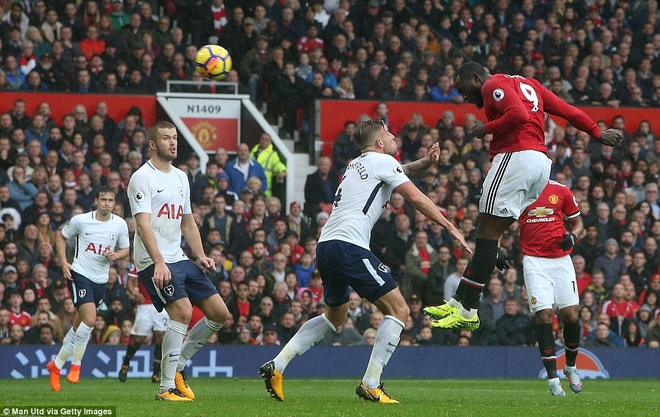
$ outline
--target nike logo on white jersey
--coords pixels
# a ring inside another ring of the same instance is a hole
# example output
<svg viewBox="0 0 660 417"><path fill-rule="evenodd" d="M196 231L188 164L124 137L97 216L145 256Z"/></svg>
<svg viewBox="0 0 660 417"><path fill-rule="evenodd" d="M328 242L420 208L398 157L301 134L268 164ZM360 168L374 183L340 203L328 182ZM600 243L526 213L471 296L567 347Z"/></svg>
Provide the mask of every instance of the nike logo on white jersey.
<svg viewBox="0 0 660 417"><path fill-rule="evenodd" d="M156 191L158 192L156 193L160 193L164 191L166 189L161 189Z"/></svg>

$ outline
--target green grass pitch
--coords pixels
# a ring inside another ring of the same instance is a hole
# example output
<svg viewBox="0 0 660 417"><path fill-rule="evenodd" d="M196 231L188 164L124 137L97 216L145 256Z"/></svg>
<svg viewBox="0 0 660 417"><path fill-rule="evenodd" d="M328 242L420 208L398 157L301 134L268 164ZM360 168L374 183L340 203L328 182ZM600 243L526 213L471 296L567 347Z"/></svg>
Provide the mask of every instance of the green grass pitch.
<svg viewBox="0 0 660 417"><path fill-rule="evenodd" d="M402 403L398 405L377 404L364 402L353 393L359 379L284 379L285 402L277 402L266 394L262 380L257 378L234 379L188 378L197 398L193 403L167 403L154 400L157 386L144 379L130 379L124 384L116 380L83 378L78 385L71 385L62 377L62 390L58 393L51 391L47 378L33 380L1 380L0 409L9 406L116 406L117 417L166 416L175 417L192 416L209 417L219 415L232 417L237 416L412 416L416 417L435 416L599 416L658 416L660 411L660 385L657 380L584 380L584 392L577 395L569 391L567 380L561 381L568 397L557 398L550 395L546 382L540 379L385 379L385 389Z"/></svg>

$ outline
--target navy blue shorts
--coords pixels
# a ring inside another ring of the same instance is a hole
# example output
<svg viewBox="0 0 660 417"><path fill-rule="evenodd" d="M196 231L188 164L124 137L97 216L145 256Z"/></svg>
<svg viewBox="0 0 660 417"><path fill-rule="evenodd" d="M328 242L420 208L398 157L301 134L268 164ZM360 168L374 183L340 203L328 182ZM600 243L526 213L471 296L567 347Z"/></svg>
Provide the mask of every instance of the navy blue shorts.
<svg viewBox="0 0 660 417"><path fill-rule="evenodd" d="M168 285L161 289L157 287L153 281L153 276L155 267L154 263L142 271L138 272L138 276L151 298L153 304L160 313L163 310L165 305L170 302L183 298L188 298L193 305L198 301L218 293L217 290L202 270L194 263L190 260L183 260L175 263L166 264L171 273L171 280Z"/></svg>
<svg viewBox="0 0 660 417"><path fill-rule="evenodd" d="M95 283L82 275L74 271L71 271L72 276L72 280L67 280L67 285L72 297L75 307L77 308L83 304L88 303L93 303L97 307L103 300L106 288L106 284Z"/></svg>
<svg viewBox="0 0 660 417"><path fill-rule="evenodd" d="M372 302L380 298L397 287L390 273L389 268L382 263L372 252L356 245L337 240L333 240L319 243L316 252L316 262L323 281L325 303L330 306L340 306L349 301L349 286L361 296Z"/></svg>

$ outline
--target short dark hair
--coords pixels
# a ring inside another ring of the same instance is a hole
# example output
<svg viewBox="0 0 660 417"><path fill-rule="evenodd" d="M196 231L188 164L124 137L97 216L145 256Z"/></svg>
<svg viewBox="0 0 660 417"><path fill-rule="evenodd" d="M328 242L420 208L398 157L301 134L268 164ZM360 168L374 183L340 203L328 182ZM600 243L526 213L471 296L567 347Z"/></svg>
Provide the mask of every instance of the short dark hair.
<svg viewBox="0 0 660 417"><path fill-rule="evenodd" d="M110 187L106 185L99 187L96 192L95 197L97 200L101 195L102 194L112 194L114 198L115 197L115 193L113 189Z"/></svg>
<svg viewBox="0 0 660 417"><path fill-rule="evenodd" d="M371 145L375 134L382 129L386 128L384 121L380 119L371 119L359 124L356 129L355 134L355 140L360 149L364 149Z"/></svg>
<svg viewBox="0 0 660 417"><path fill-rule="evenodd" d="M471 79L473 75L476 75L483 79L486 75L486 70L482 65L475 62L467 62L460 67L456 73L454 80L456 84L459 79L467 80Z"/></svg>
<svg viewBox="0 0 660 417"><path fill-rule="evenodd" d="M50 329L51 333L54 333L54 327L49 323L45 323L41 325L40 324L39 329L40 333L42 329L46 328Z"/></svg>

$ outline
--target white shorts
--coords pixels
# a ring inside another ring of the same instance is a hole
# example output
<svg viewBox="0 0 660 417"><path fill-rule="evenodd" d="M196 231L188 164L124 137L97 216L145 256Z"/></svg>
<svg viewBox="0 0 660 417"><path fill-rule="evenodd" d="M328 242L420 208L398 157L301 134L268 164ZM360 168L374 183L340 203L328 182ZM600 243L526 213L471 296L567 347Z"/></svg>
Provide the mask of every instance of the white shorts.
<svg viewBox="0 0 660 417"><path fill-rule="evenodd" d="M524 282L526 286L529 302L530 310L535 313L544 309L552 309L555 303L559 309L579 304L579 299L576 280L576 276L570 255L557 258L544 258L525 255L523 259Z"/></svg>
<svg viewBox="0 0 660 417"><path fill-rule="evenodd" d="M546 186L549 179L551 165L551 161L543 152L527 150L523 151L497 154L494 158L490 169L484 181L482 194L479 203L479 211L499 217L510 217L518 219L523 210L537 199Z"/></svg>
<svg viewBox="0 0 660 417"><path fill-rule="evenodd" d="M166 331L169 323L169 316L165 309L159 313L152 303L144 304L138 305L135 321L130 335L141 336L148 336L154 331L158 331L162 332Z"/></svg>

